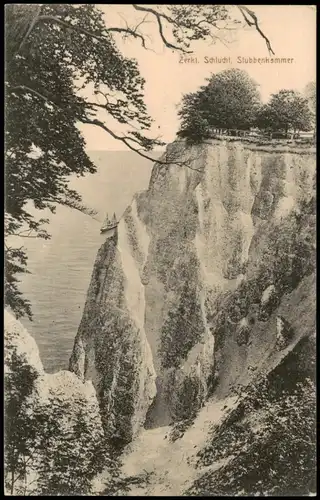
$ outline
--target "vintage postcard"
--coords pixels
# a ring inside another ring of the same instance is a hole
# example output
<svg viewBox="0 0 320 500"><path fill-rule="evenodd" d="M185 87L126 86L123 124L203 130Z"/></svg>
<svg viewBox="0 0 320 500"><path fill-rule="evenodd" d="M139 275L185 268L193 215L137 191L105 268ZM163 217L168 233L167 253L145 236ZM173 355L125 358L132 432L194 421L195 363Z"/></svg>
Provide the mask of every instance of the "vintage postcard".
<svg viewBox="0 0 320 500"><path fill-rule="evenodd" d="M6 496L316 496L316 479L316 7L312 5L30 4L5 4L5 280L4 284L5 342L4 488Z"/></svg>

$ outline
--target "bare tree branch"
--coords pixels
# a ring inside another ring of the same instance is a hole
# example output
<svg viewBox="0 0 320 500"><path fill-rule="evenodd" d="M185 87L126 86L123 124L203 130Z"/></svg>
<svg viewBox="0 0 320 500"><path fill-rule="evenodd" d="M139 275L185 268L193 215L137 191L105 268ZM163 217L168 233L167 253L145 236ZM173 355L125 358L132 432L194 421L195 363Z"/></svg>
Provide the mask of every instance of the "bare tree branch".
<svg viewBox="0 0 320 500"><path fill-rule="evenodd" d="M163 42L168 48L181 51L185 53L192 53L192 52L172 44L172 43L168 42L164 35L161 19L165 19L167 21L171 24L176 25L176 23L173 19L166 15L162 13L159 13L155 10L151 8L147 7L142 7L135 4L132 4L133 6L136 10L150 13L156 17L158 25L160 36Z"/></svg>
<svg viewBox="0 0 320 500"><path fill-rule="evenodd" d="M145 38L143 34L138 32L138 28L143 24L147 23L146 19L148 14L146 14L142 20L134 27L130 27L128 24L126 19L119 13L120 17L122 18L125 23L126 27L125 28L117 27L111 27L107 28L107 32L123 33L125 38L129 37L127 36L132 36L141 40L142 46L144 48L147 50L151 50L152 52L156 52L151 48L147 48Z"/></svg>
<svg viewBox="0 0 320 500"><path fill-rule="evenodd" d="M157 17L163 18L164 19L171 24L178 26L178 24L174 19L163 13L160 13L153 9L149 7L143 7L136 4L132 4L132 5L135 9L139 11L146 12L150 13Z"/></svg>
<svg viewBox="0 0 320 500"><path fill-rule="evenodd" d="M164 165L174 165L186 167L192 170L197 171L202 173L204 170L194 168L190 166L190 160L181 162L171 161L156 160L143 152L143 151L137 149L128 142L128 140L132 140L132 138L128 138L125 136L120 136L116 134L102 122L96 119L92 120L81 120L83 124L88 124L97 126L103 129L110 134L113 138L122 142L130 149L135 152L142 157L151 161L154 163L158 163Z"/></svg>
<svg viewBox="0 0 320 500"><path fill-rule="evenodd" d="M245 6L243 5L237 5L237 6L241 13L244 19L249 27L255 26L256 29L261 36L266 42L267 47L270 55L275 55L275 53L272 48L269 40L259 27L258 20L256 14ZM246 14L247 14L252 18L250 19L248 18Z"/></svg>
<svg viewBox="0 0 320 500"><path fill-rule="evenodd" d="M153 50L146 47L146 43L144 38L143 35L135 31L135 29L129 28L119 28L115 27L113 28L107 28L107 30L108 32L125 33L125 34L133 36L134 38L138 38L142 40L141 41L142 47L146 49L147 50Z"/></svg>

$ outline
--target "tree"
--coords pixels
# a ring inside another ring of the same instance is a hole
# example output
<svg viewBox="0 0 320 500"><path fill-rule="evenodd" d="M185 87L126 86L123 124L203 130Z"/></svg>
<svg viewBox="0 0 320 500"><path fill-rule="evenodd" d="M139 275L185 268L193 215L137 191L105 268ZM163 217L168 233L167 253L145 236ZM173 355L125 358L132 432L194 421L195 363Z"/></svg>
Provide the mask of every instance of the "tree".
<svg viewBox="0 0 320 500"><path fill-rule="evenodd" d="M205 472L186 493L192 495L211 495L213 490L216 495L227 496L237 495L250 496L305 496L315 491L316 485L316 395L314 378L297 373L297 365L293 366L293 382L286 371L283 378L274 377L273 383L264 376L244 389L241 402L222 422L213 429L211 441L199 454L201 465L207 466L218 461L226 459L226 465L215 471Z"/></svg>
<svg viewBox="0 0 320 500"><path fill-rule="evenodd" d="M311 113L311 118L312 126L314 129L314 137L315 139L316 131L316 83L314 82L309 82L306 87L304 93L305 98L308 100L309 109Z"/></svg>
<svg viewBox="0 0 320 500"><path fill-rule="evenodd" d="M221 129L248 129L254 122L257 110L260 105L260 97L257 88L257 83L243 70L234 68L228 69L210 77L206 86L201 87L200 91L195 94L189 94L183 98L182 104L179 114L182 120L180 135L189 137L195 128L194 124L202 124L196 128L198 133L216 128Z"/></svg>
<svg viewBox="0 0 320 500"><path fill-rule="evenodd" d="M273 109L267 104L263 104L258 110L256 116L255 125L261 130L267 131L268 132L272 132L272 130L276 130L277 126L277 118L274 109Z"/></svg>
<svg viewBox="0 0 320 500"><path fill-rule="evenodd" d="M33 429L30 425L29 414L30 407L27 403L28 399L32 392L34 382L39 374L33 369L13 350L6 346L6 358L10 357L10 361L6 366L6 371L4 379L4 383L5 399L4 403L5 416L4 425L5 441L4 445L5 465L5 487L9 493L13 496L19 484L25 485L27 470L27 466L32 456L32 444L34 436Z"/></svg>
<svg viewBox="0 0 320 500"><path fill-rule="evenodd" d="M294 90L288 90L282 89L277 94L273 94L268 104L264 106L258 111L257 124L260 128L269 129L273 131L283 130L287 135L289 129L293 129L294 133L303 130L309 130L311 125L311 113L308 106L308 101L298 92Z"/></svg>
<svg viewBox="0 0 320 500"><path fill-rule="evenodd" d="M85 153L85 142L77 127L78 123L89 124L101 128L141 156L151 159L147 152L163 141L148 136L152 121L147 112L143 97L144 80L141 76L136 61L123 56L116 46L115 36L131 37L141 41L142 46L147 49L147 38L140 29L151 20L156 22L161 40L168 49L191 53L190 45L193 40L207 39L215 42L228 26L235 28L241 23L236 14L240 14L246 25L253 26L265 40L269 51L273 52L269 41L260 28L254 12L244 6L171 5L152 8L133 4L133 9L145 17L135 26L111 27L99 8L90 4L73 5L69 4L8 4L5 11L6 31L5 125L6 197L5 204L6 218L5 235L12 236L51 238L44 226L49 221L43 218L36 219L26 207L26 202L30 200L36 209L55 211L57 204L66 205L92 215L91 211L84 206L78 193L68 187L70 174L80 176L96 172L96 167ZM30 304L19 292L17 274L27 271L27 256L22 246L18 251L6 238L5 301L18 317L24 315L32 317ZM109 121L122 127L123 133L115 132ZM84 98L91 93L92 99Z"/></svg>
<svg viewBox="0 0 320 500"><path fill-rule="evenodd" d="M314 114L315 114L316 110L316 83L314 82L309 82L306 86L304 91L304 95L305 97L308 101L310 111Z"/></svg>
<svg viewBox="0 0 320 500"><path fill-rule="evenodd" d="M8 5L6 11L8 45L7 49L6 94L6 188L7 235L49 238L49 234L41 227L47 222L44 218L36 221L25 207L26 201L31 200L36 208L41 210L47 208L53 212L57 204L63 204L83 210L80 195L68 187L68 178L72 174L79 176L95 172L96 168L86 154L84 140L76 126L79 121L105 127L104 123L97 119L97 110L101 109L120 123L139 126L142 130L149 129L151 122L142 99L144 82L140 75L135 61L124 58L116 48L110 34L106 32L102 14L92 5L73 6L61 5L32 6L39 10L43 20L36 23L27 38L23 38L17 50L12 42L17 38L11 34L16 25L16 5ZM6 303L20 315L24 313L30 315L30 307L17 295L16 274L26 268L26 255L22 249L14 254L8 245L6 259L6 282L5 291ZM149 149L158 142L149 139L133 129L123 140ZM94 85L94 93L103 95L106 103L91 102L80 96L80 90L87 88L90 83ZM93 30L95 38L89 38L72 26ZM109 97L109 91L122 94L119 98ZM60 23L70 22L70 30ZM103 39L103 44L98 43L97 38Z"/></svg>
<svg viewBox="0 0 320 500"><path fill-rule="evenodd" d="M178 135L185 137L189 143L197 143L202 141L210 136L210 128L208 120L203 115L200 110L201 102L201 92L197 92L184 95L182 101L182 108L179 112L181 119L181 126Z"/></svg>
<svg viewBox="0 0 320 500"><path fill-rule="evenodd" d="M112 474L117 465L117 461L110 457L109 448L96 412L96 408L91 408L89 404L80 398L72 404L68 401L59 401L53 394L49 404L39 406L33 414L35 424L38 452L42 460L37 467L37 492L43 495L82 495L92 493L92 480L106 467Z"/></svg>

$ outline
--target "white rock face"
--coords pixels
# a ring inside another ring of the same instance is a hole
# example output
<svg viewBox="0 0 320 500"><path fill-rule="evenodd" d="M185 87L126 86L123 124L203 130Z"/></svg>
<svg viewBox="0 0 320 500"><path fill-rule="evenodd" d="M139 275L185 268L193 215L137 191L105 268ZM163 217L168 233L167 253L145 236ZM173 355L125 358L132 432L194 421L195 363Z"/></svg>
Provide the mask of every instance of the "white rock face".
<svg viewBox="0 0 320 500"><path fill-rule="evenodd" d="M225 356L234 359L234 368L247 366L245 355L246 344L221 348L218 327L211 328L213 319L219 314L218 302L227 294L241 289L246 280L256 276L260 265L259 254L267 247L270 229L278 226L304 200L309 200L314 190L315 155L301 151L275 150L235 141L210 140L204 144L186 148L183 141L176 141L168 147L165 158L173 160L171 165L155 164L147 191L137 195L119 225L116 236L107 240L99 251L81 324L77 335L70 367L85 379L92 379L106 411L105 422L124 418L134 435L147 417L150 425L167 425L179 402L170 403L170 394L183 393L197 377L199 389L204 398L208 390L208 380L216 369L217 359L223 374ZM231 339L239 321L249 313L236 310L236 304L233 310L236 317L227 317ZM273 292L267 282L257 300L268 301ZM152 409L146 414L155 394L155 375L157 379L158 392ZM77 353L82 344L85 352L85 363ZM174 160L189 162L189 168L175 164ZM127 395L127 401L119 402L119 395L124 391ZM256 316L252 315L246 328L251 329ZM120 373L126 359L126 377ZM258 357L264 354L258 349Z"/></svg>
<svg viewBox="0 0 320 500"><path fill-rule="evenodd" d="M27 363L29 365L33 368L40 374L44 374L44 369L41 361L38 347L34 339L27 331L19 321L17 321L11 313L6 310L4 312L4 319L5 351L5 360L4 369L8 370L8 364L6 363L10 358L13 348L18 356L23 356Z"/></svg>
<svg viewBox="0 0 320 500"><path fill-rule="evenodd" d="M108 238L100 250L91 281L83 317L79 329L70 363L71 369L83 380L92 380L101 403L103 421L110 437L121 436L125 442L130 441L143 425L149 407L156 394L155 375L151 350L147 338L144 325L145 303L145 288L141 281L141 277L146 258L148 239L141 222L137 224L133 208L120 223L115 237ZM135 230L141 237L138 244ZM83 362L83 351L85 355Z"/></svg>
<svg viewBox="0 0 320 500"><path fill-rule="evenodd" d="M263 304L267 303L272 296L275 292L275 286L273 285L269 285L263 292L261 299L261 303Z"/></svg>
<svg viewBox="0 0 320 500"><path fill-rule="evenodd" d="M38 377L36 381L36 388L39 396L44 402L48 397L49 393L56 394L63 397L70 402L73 399L82 398L87 399L89 403L98 405L95 390L91 381L82 382L74 373L64 370L51 374L46 374L41 361L38 347L34 339L17 319L9 312L5 309L4 315L5 351L5 362L4 366L7 370L12 352L15 352L17 356L23 358L26 363L38 373Z"/></svg>

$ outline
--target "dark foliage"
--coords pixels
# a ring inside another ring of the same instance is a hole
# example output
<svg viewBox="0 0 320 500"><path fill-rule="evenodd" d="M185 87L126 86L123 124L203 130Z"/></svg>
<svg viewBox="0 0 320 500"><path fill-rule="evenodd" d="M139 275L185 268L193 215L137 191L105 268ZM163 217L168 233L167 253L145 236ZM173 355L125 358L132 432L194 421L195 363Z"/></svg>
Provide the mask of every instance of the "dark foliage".
<svg viewBox="0 0 320 500"><path fill-rule="evenodd" d="M189 142L200 142L209 136L214 129L236 129L247 130L254 124L256 113L260 105L260 97L257 88L257 83L249 77L245 71L238 69L229 69L213 75L207 79L208 84L195 93L188 94L184 96L179 114L181 118L181 127L179 135L187 138Z"/></svg>
<svg viewBox="0 0 320 500"><path fill-rule="evenodd" d="M254 384L244 390L244 394L240 403L213 432L211 443L199 453L199 464L208 465L220 460L227 459L226 463L215 472L206 473L194 483L188 494L199 496L232 495L251 495L268 496L305 495L316 490L316 419L315 410L316 406L314 377L315 377L314 361L310 363L306 362L306 357L311 355L311 360L314 360L314 349L307 349L311 342L305 338L290 356L273 372L268 377L262 377Z"/></svg>

